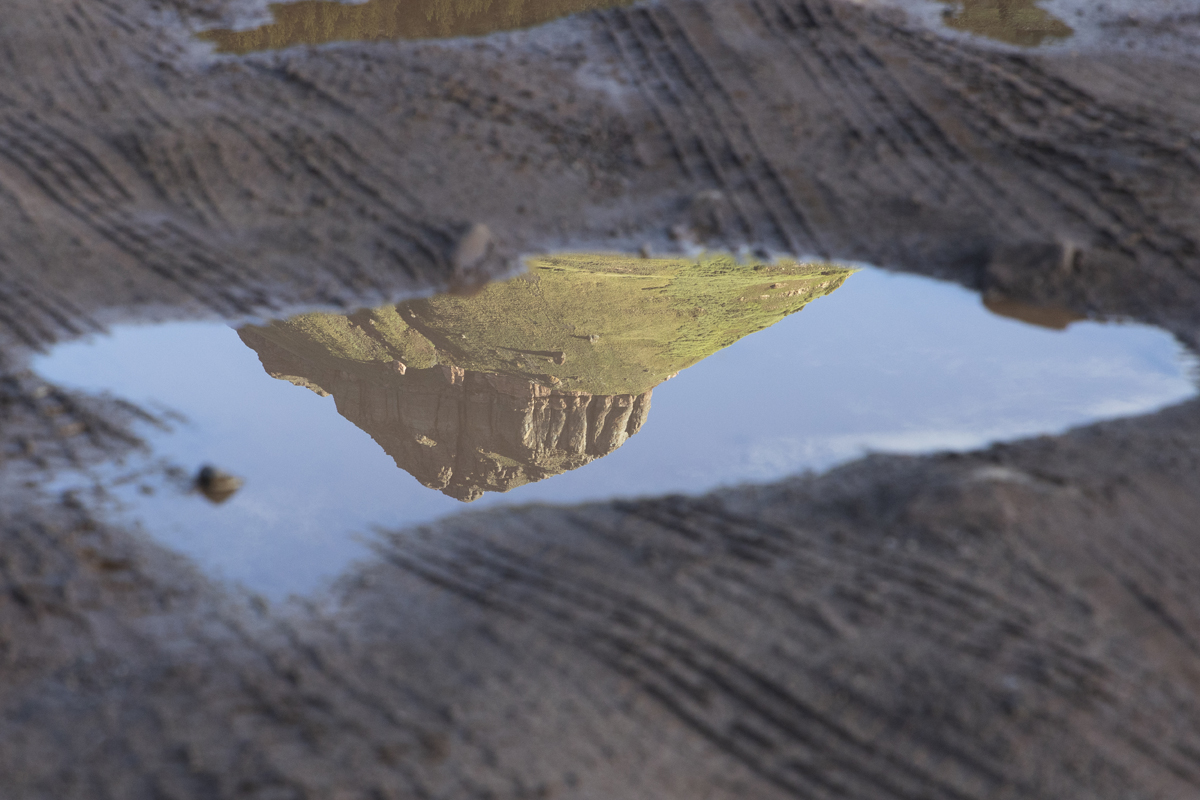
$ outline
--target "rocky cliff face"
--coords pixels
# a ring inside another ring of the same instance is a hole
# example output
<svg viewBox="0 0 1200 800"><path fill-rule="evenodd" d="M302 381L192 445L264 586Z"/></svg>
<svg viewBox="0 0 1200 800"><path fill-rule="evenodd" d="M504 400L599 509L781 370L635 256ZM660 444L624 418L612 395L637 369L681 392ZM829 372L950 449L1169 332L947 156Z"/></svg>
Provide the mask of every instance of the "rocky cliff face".
<svg viewBox="0 0 1200 800"><path fill-rule="evenodd" d="M338 412L368 434L404 469L425 485L468 503L488 491L501 492L582 466L617 449L641 428L649 412L651 393L604 395L554 389L530 380L445 366L400 371L379 365L358 366L352 372L314 364L248 328L239 333L245 343L257 352L268 374L334 397Z"/></svg>
<svg viewBox="0 0 1200 800"><path fill-rule="evenodd" d="M470 296L442 295L345 314L311 313L239 331L244 342L257 352L268 374L334 398L339 412L373 437L399 465L427 486L466 502L488 491L500 492L577 468L620 447L646 420L652 387L743 337L773 324L841 286L852 270L831 264L788 262L745 264L720 255L697 260L566 253L533 259L525 276L489 286Z"/></svg>

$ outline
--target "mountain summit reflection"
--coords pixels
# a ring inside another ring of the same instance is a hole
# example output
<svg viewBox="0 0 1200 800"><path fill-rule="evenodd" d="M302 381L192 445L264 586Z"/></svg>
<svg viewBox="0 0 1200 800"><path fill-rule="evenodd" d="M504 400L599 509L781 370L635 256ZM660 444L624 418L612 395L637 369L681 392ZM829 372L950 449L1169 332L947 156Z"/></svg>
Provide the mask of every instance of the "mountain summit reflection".
<svg viewBox="0 0 1200 800"><path fill-rule="evenodd" d="M941 0L957 8L946 10L944 17L947 25L958 30L1020 46L1033 47L1070 37L1074 32L1070 26L1037 5L1038 0Z"/></svg>
<svg viewBox="0 0 1200 800"><path fill-rule="evenodd" d="M579 255L541 258L531 263L528 274L487 288L473 297L439 296L345 315L309 314L238 332L270 375L334 398L338 412L372 437L404 469L428 487L467 502L577 468L616 450L645 423L654 386L750 333L765 328L839 287L851 270L824 264L782 263L747 267L725 257L694 261Z"/></svg>
<svg viewBox="0 0 1200 800"><path fill-rule="evenodd" d="M250 30L215 29L202 32L198 38L216 43L218 52L242 54L250 52L339 41L438 38L485 35L492 32L529 27L576 13L623 4L629 0L371 0L354 4L329 0L302 0L288 3L270 3L273 22Z"/></svg>

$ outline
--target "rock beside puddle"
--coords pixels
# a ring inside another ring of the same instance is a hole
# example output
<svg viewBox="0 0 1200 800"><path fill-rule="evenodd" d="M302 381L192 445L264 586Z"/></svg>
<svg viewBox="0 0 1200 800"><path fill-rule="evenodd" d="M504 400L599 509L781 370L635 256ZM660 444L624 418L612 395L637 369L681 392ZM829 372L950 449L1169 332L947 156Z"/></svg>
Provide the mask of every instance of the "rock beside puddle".
<svg viewBox="0 0 1200 800"><path fill-rule="evenodd" d="M195 481L195 487L210 501L215 504L223 503L233 496L245 484L242 479L210 465L205 465L198 471Z"/></svg>

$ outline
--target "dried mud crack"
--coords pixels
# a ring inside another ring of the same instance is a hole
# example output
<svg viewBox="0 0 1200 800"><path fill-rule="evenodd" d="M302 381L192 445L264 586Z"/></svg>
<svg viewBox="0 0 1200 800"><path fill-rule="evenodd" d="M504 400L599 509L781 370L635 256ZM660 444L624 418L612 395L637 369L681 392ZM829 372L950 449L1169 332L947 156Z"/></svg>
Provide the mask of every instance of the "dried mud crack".
<svg viewBox="0 0 1200 800"><path fill-rule="evenodd" d="M272 611L214 589L177 557L92 518L75 502L30 488L39 470L128 449L131 409L62 392L21 370L24 353L122 320L214 316L242 319L296 306L355 307L434 288L464 288L517 267L519 255L568 247L667 251L685 241L852 259L953 279L997 299L1152 322L1200 345L1200 74L1194 13L1129 22L1114 9L1069 22L1141 44L1022 50L924 27L885 3L672 0L604 11L475 41L350 43L230 57L210 54L190 34L262 9L236 3L12 0L0 38L0 734L0 793L6 798L760 797L851 798L1173 798L1200 795L1200 403L963 456L870 458L821 476L709 495L464 517L385 542L377 561L346 577L335 598ZM484 225L491 236L465 260L462 243Z"/></svg>

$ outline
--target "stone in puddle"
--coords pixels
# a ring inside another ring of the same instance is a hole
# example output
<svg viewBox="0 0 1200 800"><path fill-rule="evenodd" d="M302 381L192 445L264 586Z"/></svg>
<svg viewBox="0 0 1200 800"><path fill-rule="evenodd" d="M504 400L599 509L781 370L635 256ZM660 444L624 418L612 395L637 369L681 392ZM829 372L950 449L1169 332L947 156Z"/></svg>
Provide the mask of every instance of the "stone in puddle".
<svg viewBox="0 0 1200 800"><path fill-rule="evenodd" d="M243 485L243 480L210 465L205 465L198 472L195 481L195 486L207 499L215 504L221 504L234 495Z"/></svg>

